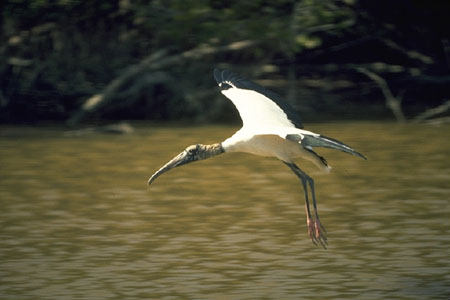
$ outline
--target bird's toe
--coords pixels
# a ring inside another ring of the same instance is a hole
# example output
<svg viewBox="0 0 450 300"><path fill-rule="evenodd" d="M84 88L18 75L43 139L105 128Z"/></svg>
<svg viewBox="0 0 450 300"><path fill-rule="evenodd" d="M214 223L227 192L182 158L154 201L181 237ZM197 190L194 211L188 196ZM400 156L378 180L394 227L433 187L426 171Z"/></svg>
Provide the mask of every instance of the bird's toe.
<svg viewBox="0 0 450 300"><path fill-rule="evenodd" d="M312 242L316 245L320 244L324 249L326 249L327 243L326 231L324 227L320 222L319 220L315 219L308 219L307 222L308 234L310 237Z"/></svg>

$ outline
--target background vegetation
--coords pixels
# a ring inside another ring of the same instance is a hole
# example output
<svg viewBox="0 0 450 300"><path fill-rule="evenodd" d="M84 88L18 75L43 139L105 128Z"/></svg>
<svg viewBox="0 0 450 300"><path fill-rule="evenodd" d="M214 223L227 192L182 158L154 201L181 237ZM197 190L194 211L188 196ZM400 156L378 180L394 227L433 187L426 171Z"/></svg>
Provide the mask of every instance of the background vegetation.
<svg viewBox="0 0 450 300"><path fill-rule="evenodd" d="M281 94L296 107L305 120L340 119L395 118L399 121L447 116L450 96L450 2L446 0L421 1L405 0L310 0L246 1L196 0L139 1L127 0L5 0L1 2L0 57L0 121L4 123L57 121L75 124L88 120L144 119L151 120L229 121L237 119L233 106L221 96L212 77L213 67L229 68Z"/></svg>

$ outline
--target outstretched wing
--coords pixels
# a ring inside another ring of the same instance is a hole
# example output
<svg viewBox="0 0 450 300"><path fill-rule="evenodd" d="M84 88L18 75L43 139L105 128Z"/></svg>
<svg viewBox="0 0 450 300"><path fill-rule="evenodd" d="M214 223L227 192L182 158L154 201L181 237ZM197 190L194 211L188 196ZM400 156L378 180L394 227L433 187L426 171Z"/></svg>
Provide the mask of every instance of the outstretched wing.
<svg viewBox="0 0 450 300"><path fill-rule="evenodd" d="M367 158L363 155L344 143L335 139L314 133L304 130L300 130L300 133L290 134L285 135L285 139L293 141L298 142L306 149L312 152L312 147L324 147L342 151L359 157L367 160Z"/></svg>
<svg viewBox="0 0 450 300"><path fill-rule="evenodd" d="M285 102L276 94L265 89L253 82L243 78L236 74L227 70L222 70L214 69L214 76L223 94L233 102L239 113L243 122L243 127L247 128L270 127L285 127L304 128L300 118L296 113L292 106Z"/></svg>

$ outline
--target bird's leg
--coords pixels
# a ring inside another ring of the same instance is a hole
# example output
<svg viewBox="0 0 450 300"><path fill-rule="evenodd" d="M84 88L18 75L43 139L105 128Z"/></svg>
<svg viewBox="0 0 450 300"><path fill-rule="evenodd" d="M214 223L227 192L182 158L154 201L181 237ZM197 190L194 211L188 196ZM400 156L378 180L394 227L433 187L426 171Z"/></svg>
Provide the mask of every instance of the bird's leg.
<svg viewBox="0 0 450 300"><path fill-rule="evenodd" d="M309 200L307 183L305 179L301 178L300 177L303 186L305 197L305 208L307 219L307 224L308 234L315 245L317 245L317 241L321 242L321 241L317 239L317 237L315 227L315 223L310 211L310 205Z"/></svg>
<svg viewBox="0 0 450 300"><path fill-rule="evenodd" d="M290 163L284 162L297 176L301 180L303 187L305 195L305 208L307 217L307 221L308 233L311 239L314 244L320 243L326 249L327 239L325 235L326 232L324 227L320 222L318 214L314 186L314 180L310 177L296 165L294 163ZM313 201L314 215L314 219L311 215L308 193L307 187L309 183Z"/></svg>
<svg viewBox="0 0 450 300"><path fill-rule="evenodd" d="M322 234L319 232L324 231L322 232L326 233L326 231L323 225L321 224L318 213L316 198L315 196L314 181L311 177L308 176L308 182L310 186L312 196L313 200L313 206L316 220L315 225L315 230L316 236L320 236ZM325 244L326 242L326 237L324 236L323 236Z"/></svg>
<svg viewBox="0 0 450 300"><path fill-rule="evenodd" d="M316 239L314 234L315 230L314 223L311 215L309 198L308 193L308 189L307 182L305 178L299 176L300 179L302 183L305 197L305 209L307 218L307 222L308 234L311 238L312 242L317 245Z"/></svg>

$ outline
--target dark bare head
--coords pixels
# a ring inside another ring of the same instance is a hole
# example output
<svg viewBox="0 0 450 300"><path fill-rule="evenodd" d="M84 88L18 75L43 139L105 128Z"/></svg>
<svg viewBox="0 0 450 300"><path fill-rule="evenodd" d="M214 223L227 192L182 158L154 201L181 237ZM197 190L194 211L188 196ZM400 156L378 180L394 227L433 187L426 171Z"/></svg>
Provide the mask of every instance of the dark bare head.
<svg viewBox="0 0 450 300"><path fill-rule="evenodd" d="M158 177L164 173L174 168L197 161L206 159L215 156L224 152L224 150L219 142L218 144L208 145L198 144L189 146L152 175L148 181L148 186Z"/></svg>

